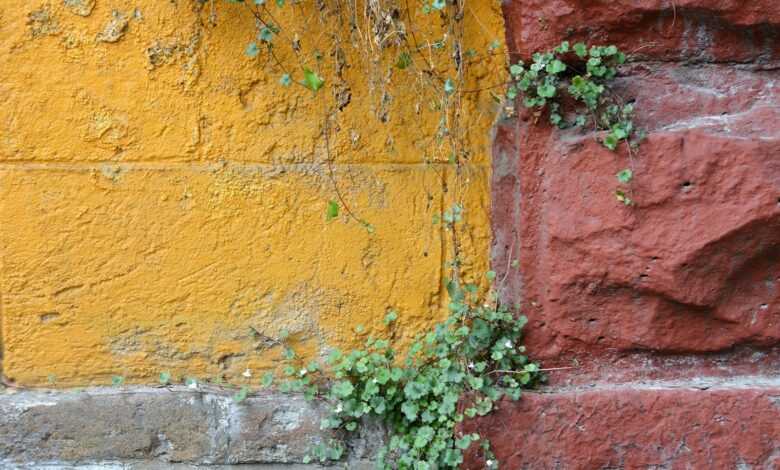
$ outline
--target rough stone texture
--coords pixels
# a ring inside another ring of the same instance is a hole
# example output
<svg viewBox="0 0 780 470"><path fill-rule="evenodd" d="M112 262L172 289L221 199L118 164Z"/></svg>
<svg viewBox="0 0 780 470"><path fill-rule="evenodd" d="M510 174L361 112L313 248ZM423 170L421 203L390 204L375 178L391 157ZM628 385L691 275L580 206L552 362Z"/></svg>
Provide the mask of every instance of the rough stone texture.
<svg viewBox="0 0 780 470"><path fill-rule="evenodd" d="M166 468L169 463L196 465L249 464L300 464L312 446L327 439L341 437L319 429L323 409L296 395L266 393L252 396L240 403L234 403L231 393L210 389L193 390L183 387L148 388L89 389L81 392L28 391L0 395L0 467L5 468L67 468L76 465L110 468L114 465L128 465L120 468ZM359 469L382 442L381 430L369 427L363 434L348 442L348 464Z"/></svg>
<svg viewBox="0 0 780 470"><path fill-rule="evenodd" d="M495 133L493 187L494 265L500 279L507 273L502 298L520 304L529 319L527 346L548 367L566 367L549 373L547 393L529 394L518 404L503 403L495 416L480 421L479 428L494 437L496 452L506 468L738 468L767 469L780 467L779 385L775 378L780 370L780 45L780 17L775 2L714 0L644 1L513 0L504 4L509 48L521 59L564 40L617 45L633 55L616 82L617 93L637 106L636 124L650 133L631 162L624 151L613 154L596 142L597 135L574 130L556 131L524 114L500 124ZM635 171L630 194L636 205L628 209L615 201L616 173L629 165Z"/></svg>
<svg viewBox="0 0 780 470"><path fill-rule="evenodd" d="M504 4L504 12L507 23L507 41L510 52L528 57L534 52L557 44L564 40L615 44L639 59L656 59L666 61L723 62L754 63L754 65L773 66L780 60L780 43L779 39L780 11L773 0L641 0L512 0Z"/></svg>
<svg viewBox="0 0 780 470"><path fill-rule="evenodd" d="M557 132L522 119L502 125L497 134L493 193L496 267L513 251L520 262L520 270L511 270L505 295L519 297L532 320L528 344L541 359L586 352L590 355L642 350L676 353L722 351L741 344L771 346L780 340L780 165L780 78L776 72L745 69L723 64L638 62L625 69L617 87L624 98L636 100L638 125L650 132L633 161L635 180L631 188L636 207L622 208L614 201L615 173L629 165L627 155L611 153L596 142L595 136L574 131ZM517 32L530 21L525 13L533 2L511 2L507 7L509 30ZM617 28L622 16L604 17L595 10L593 22L614 21ZM680 7L677 22L699 21ZM717 3L707 18L732 18L715 15L724 2ZM739 21L770 22L772 18L747 17ZM565 15L558 21L565 24L572 19ZM561 2L551 2L565 11Z"/></svg>
<svg viewBox="0 0 780 470"><path fill-rule="evenodd" d="M501 458L501 467L514 470L549 469L744 469L768 470L780 468L780 381L743 380L729 384L719 382L640 384L618 387L603 387L558 391L552 394L528 393L518 402L501 402L495 415L469 424L471 430L478 430L490 438L494 450ZM472 457L464 468L476 470L483 468L482 463Z"/></svg>

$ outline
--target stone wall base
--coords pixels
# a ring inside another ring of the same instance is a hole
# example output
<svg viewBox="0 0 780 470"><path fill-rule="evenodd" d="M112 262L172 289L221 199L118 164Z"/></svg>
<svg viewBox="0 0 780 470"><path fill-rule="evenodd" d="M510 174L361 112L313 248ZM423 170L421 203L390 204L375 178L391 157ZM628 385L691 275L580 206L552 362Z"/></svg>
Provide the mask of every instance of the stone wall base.
<svg viewBox="0 0 780 470"><path fill-rule="evenodd" d="M706 379L584 386L568 389L563 388L546 393L527 392L519 402L501 402L495 413L469 425L490 438L503 469L715 469L764 470L780 468L780 377L753 377ZM484 464L472 456L468 469L482 469Z"/></svg>
<svg viewBox="0 0 780 470"><path fill-rule="evenodd" d="M233 392L216 389L192 389L181 386L166 387L125 387L97 388L75 391L6 390L0 397L0 469L76 469L189 470L195 468L221 469L237 463L248 469L301 470L321 467L301 464L312 446L327 439L344 437L319 430L323 408L296 395L268 393L254 395L237 404L232 398ZM368 462L383 440L382 431L369 427L359 437L344 442L349 453L343 464L352 469L372 468Z"/></svg>

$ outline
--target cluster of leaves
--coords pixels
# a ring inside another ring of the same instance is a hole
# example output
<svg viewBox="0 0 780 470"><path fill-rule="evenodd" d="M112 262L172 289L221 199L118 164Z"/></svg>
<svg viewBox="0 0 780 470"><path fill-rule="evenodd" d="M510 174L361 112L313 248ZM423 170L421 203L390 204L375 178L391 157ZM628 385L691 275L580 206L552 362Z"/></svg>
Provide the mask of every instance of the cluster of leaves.
<svg viewBox="0 0 780 470"><path fill-rule="evenodd" d="M614 150L619 142L629 139L634 130L632 121L633 104L618 105L615 97L607 93L607 84L616 77L618 66L625 63L626 57L616 46L593 46L589 48L581 42L570 47L569 41L565 41L551 51L533 54L532 63L526 65L522 60L510 67L513 82L507 90L509 99L513 99L522 92L524 106L541 110L548 109L550 123L561 128L586 125L590 121L596 128L610 131L602 142L608 148ZM585 106L575 111L573 120L567 120L565 111L561 105L566 95Z"/></svg>
<svg viewBox="0 0 780 470"><path fill-rule="evenodd" d="M476 433L457 433L457 425L465 419L490 413L496 401L504 397L514 400L519 399L523 388L529 387L542 378L538 365L529 360L520 342L526 319L496 302L480 303L476 284L462 286L451 280L447 286L450 297L450 316L426 334L417 337L402 360L387 340L368 337L364 348L345 353L334 351L328 359L331 380L327 380L316 362L302 368L288 364L284 371L288 379L280 384L281 390L301 392L308 398L321 397L329 403L331 414L322 423L323 428L355 432L364 418L378 419L385 424L390 432L389 444L379 453L378 466L385 469L436 469L458 468L463 461L463 451L478 441L490 468L499 468L487 442ZM315 446L309 458L323 461L340 459L345 449L337 440ZM391 310L384 319L387 329L394 328L397 313ZM286 352L286 358L294 362L294 353ZM264 383L270 386L270 379L264 379ZM487 273L491 281L495 274Z"/></svg>
<svg viewBox="0 0 780 470"><path fill-rule="evenodd" d="M609 84L616 77L619 66L625 63L627 56L614 45L589 47L582 43L571 44L566 40L549 52L535 52L529 65L520 61L510 67L512 82L507 91L507 97L512 100L522 93L524 106L539 111L547 111L550 123L560 128L578 127L591 125L597 130L607 131L601 141L606 148L615 151L621 142L628 142L629 153L643 137L643 133L636 130L633 122L634 108L633 103L623 103L619 97L610 91ZM633 175L629 168L617 174L620 184L629 184ZM616 192L617 199L629 206L633 201L619 188ZM580 104L576 109L566 109L565 105L571 103Z"/></svg>

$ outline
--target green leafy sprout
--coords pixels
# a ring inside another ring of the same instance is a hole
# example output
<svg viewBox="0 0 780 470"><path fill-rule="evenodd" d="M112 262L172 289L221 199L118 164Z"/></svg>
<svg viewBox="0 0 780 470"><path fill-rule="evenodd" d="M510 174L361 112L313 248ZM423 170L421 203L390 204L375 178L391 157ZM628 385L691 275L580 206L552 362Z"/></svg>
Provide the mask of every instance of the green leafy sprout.
<svg viewBox="0 0 780 470"><path fill-rule="evenodd" d="M612 151L616 151L622 142L626 142L629 156L643 137L643 133L636 129L633 121L634 105L623 101L610 87L618 72L618 68L626 62L626 55L615 46L588 46L582 42L571 45L568 41L564 41L551 51L534 53L530 64L520 61L510 66L511 83L507 91L507 97L510 101L522 95L522 105L539 113L546 112L550 123L560 129L589 126L598 131L603 131L602 145ZM633 204L626 188L620 188L615 192L617 200L627 205ZM632 181L633 173L630 168L617 173L619 183L626 185ZM568 110L564 104L576 103L580 106Z"/></svg>
<svg viewBox="0 0 780 470"><path fill-rule="evenodd" d="M379 454L377 466L383 469L457 469L463 463L463 452L473 444L478 445L486 459L494 462L492 468L498 468L488 442L478 434L457 432L457 426L465 419L489 414L497 401L504 397L513 400L519 399L524 388L530 387L544 379L539 366L528 358L522 345L522 332L527 320L496 301L488 302L481 298L476 284L464 284L452 280L447 282L450 316L427 333L418 336L403 357L394 349L389 340L368 336L364 348L345 353L335 350L327 358L327 374L316 361L301 367L294 354L285 354L284 380L278 388L283 391L303 393L307 399L320 398L330 405L330 413L321 423L321 428L339 430L348 433L357 431L365 417L381 420L390 430L390 440ZM340 441L330 441L311 448L307 461L327 462L340 459L345 451ZM388 310L382 322L391 337L399 316L395 310ZM263 387L271 386L273 376L263 378ZM492 282L496 275L489 271L485 277ZM365 334L365 327L357 327L358 334Z"/></svg>

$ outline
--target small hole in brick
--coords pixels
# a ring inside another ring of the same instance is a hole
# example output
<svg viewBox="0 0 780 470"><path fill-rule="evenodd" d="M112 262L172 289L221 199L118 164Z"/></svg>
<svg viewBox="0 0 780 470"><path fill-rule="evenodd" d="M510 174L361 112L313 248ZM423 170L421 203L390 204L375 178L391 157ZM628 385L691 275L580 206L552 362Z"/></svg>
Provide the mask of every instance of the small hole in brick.
<svg viewBox="0 0 780 470"><path fill-rule="evenodd" d="M426 257L428 256L428 252L427 251L423 253L423 256Z"/></svg>
<svg viewBox="0 0 780 470"><path fill-rule="evenodd" d="M687 180L682 183L681 188L684 190L689 190L691 189L693 185L691 181L687 181Z"/></svg>
<svg viewBox="0 0 780 470"><path fill-rule="evenodd" d="M594 318L590 318L592 319L588 319L588 323L591 324L595 323L598 320Z"/></svg>
<svg viewBox="0 0 780 470"><path fill-rule="evenodd" d="M639 278L643 279L648 277L648 275L643 273L644 274L640 274L639 277Z"/></svg>
<svg viewBox="0 0 780 470"><path fill-rule="evenodd" d="M600 342L604 340L605 338L604 336L600 336L597 338L597 342Z"/></svg>

